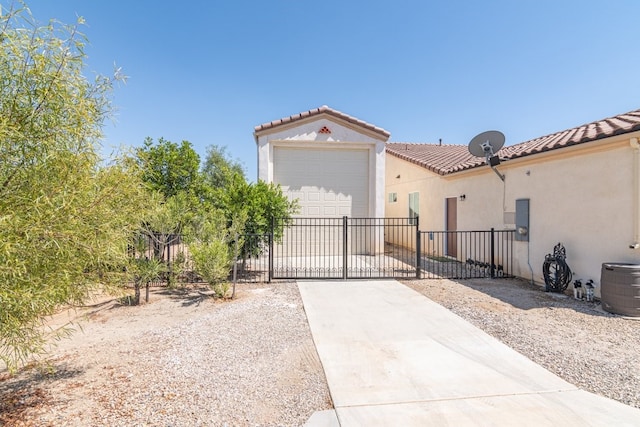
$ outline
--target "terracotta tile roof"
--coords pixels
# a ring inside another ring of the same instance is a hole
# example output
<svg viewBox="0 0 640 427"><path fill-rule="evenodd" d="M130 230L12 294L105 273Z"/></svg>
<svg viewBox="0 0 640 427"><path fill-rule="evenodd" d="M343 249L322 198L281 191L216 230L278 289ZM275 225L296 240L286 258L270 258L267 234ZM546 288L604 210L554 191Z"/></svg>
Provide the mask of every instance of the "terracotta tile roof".
<svg viewBox="0 0 640 427"><path fill-rule="evenodd" d="M318 115L325 114L329 115L358 126L374 132L388 140L390 133L382 128L376 126L331 108L323 104L323 106L284 118L259 125L254 128L254 135L255 135L265 130L272 129L279 126Z"/></svg>
<svg viewBox="0 0 640 427"><path fill-rule="evenodd" d="M444 175L484 164L484 160L473 156L469 153L466 145L447 145L412 143L387 143L386 148L386 152L399 158L423 167L441 175Z"/></svg>
<svg viewBox="0 0 640 427"><path fill-rule="evenodd" d="M581 144L635 131L640 131L640 109L626 113L527 141L517 144L504 147L497 153L501 160L509 160L570 146ZM400 143L387 143L386 148L387 153L425 168L439 174L444 175L480 166L485 164L484 159L475 157L468 153L467 145L451 145Z"/></svg>

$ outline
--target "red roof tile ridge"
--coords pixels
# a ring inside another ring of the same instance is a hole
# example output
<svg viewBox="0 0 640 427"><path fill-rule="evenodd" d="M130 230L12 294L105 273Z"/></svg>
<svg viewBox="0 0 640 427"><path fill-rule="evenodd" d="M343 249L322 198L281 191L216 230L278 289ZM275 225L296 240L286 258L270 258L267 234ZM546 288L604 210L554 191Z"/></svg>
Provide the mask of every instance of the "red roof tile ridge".
<svg viewBox="0 0 640 427"><path fill-rule="evenodd" d="M412 142L394 141L390 141L386 144L394 144L401 145L405 144L410 145L427 146L432 147L459 147L464 145L458 144L452 144L428 143Z"/></svg>
<svg viewBox="0 0 640 427"><path fill-rule="evenodd" d="M387 138L390 136L390 133L384 129L362 120L356 118L340 111L331 108L326 105L321 105L323 106L306 111L259 125L254 127L254 131L258 132L276 127L283 124L320 114L328 114L348 122L359 126L379 134Z"/></svg>
<svg viewBox="0 0 640 427"><path fill-rule="evenodd" d="M582 129L584 129L583 133L590 127L598 126L602 122L610 122L616 120L620 120L633 125L633 121L626 120L622 117L630 115L637 117L636 125L640 125L640 109L639 109L612 116L602 119L586 123L559 131L551 133L512 145L511 147L514 147L553 137L565 133L577 134ZM613 129L617 126L609 126Z"/></svg>

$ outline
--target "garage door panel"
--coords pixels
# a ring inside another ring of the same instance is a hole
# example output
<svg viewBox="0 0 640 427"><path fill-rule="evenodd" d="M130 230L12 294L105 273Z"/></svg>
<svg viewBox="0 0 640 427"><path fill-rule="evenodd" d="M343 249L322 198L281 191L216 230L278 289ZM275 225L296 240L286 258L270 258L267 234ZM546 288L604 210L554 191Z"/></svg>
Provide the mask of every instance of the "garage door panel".
<svg viewBox="0 0 640 427"><path fill-rule="evenodd" d="M331 206L325 206L323 211L325 216L337 216L337 211L335 207Z"/></svg>
<svg viewBox="0 0 640 427"><path fill-rule="evenodd" d="M340 207L339 210L339 215L342 216L351 216L351 208L349 207Z"/></svg>
<svg viewBox="0 0 640 427"><path fill-rule="evenodd" d="M367 150L274 147L274 182L281 185L284 192L291 199L297 199L301 209L298 216L355 216L364 217L368 216L369 162L369 154Z"/></svg>

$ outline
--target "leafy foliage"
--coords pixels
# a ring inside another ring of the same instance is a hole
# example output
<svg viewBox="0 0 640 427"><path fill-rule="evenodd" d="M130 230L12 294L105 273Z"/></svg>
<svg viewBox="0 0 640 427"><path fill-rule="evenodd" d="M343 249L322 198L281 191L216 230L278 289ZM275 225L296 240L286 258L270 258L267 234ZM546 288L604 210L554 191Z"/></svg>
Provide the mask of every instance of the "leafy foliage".
<svg viewBox="0 0 640 427"><path fill-rule="evenodd" d="M247 221L248 226L245 230L245 233L263 235L271 231L274 221L278 221L281 224L286 224L291 220L291 216L299 210L297 200L290 201L283 193L281 187L273 183L267 183L263 181L259 181L252 185L249 201L250 205L248 209L250 216ZM282 228L277 227L273 230L274 234L274 239L279 240L282 236Z"/></svg>
<svg viewBox="0 0 640 427"><path fill-rule="evenodd" d="M198 196L202 188L201 176L199 171L200 165L200 158L189 141L182 141L180 145L160 137L156 145L149 136L145 141L143 147L137 150L137 156L140 166L143 171L143 180L149 184L152 189L159 192L167 199L182 193Z"/></svg>
<svg viewBox="0 0 640 427"><path fill-rule="evenodd" d="M214 196L211 203L223 212L229 225L242 218L243 230L238 230L239 234L253 234L261 236L257 239L251 239L251 247L244 246L243 257L249 253L256 253L260 245L268 239L267 234L271 232L273 222L276 220L280 223L287 223L298 208L297 201L289 201L282 191L279 185L262 181L255 183L248 183L242 173L232 172L237 169L233 160L226 157L224 150L216 149L209 149L209 156L214 156L214 160L207 158L204 163L212 163L218 165L216 170L225 176L224 182L225 186L212 189ZM210 173L205 170L205 181L212 182L216 179L206 174ZM280 239L282 231L280 227L280 232L274 229L274 239Z"/></svg>
<svg viewBox="0 0 640 427"><path fill-rule="evenodd" d="M179 193L162 203L151 205L155 207L146 218L145 222L141 228L141 232L146 238L147 242L151 243L153 250L153 257L161 259L167 246L175 243L185 226L196 219L189 205L190 203L185 193Z"/></svg>
<svg viewBox="0 0 640 427"><path fill-rule="evenodd" d="M205 219L196 227L192 230L189 248L196 272L210 285L218 297L222 298L226 297L230 288L228 278L232 263L232 256L229 245L229 237L227 230L221 222L221 217L213 215L209 218Z"/></svg>
<svg viewBox="0 0 640 427"><path fill-rule="evenodd" d="M41 328L41 320L62 304L77 304L82 302L92 288L104 283L116 283L123 278L123 267L128 263L127 242L144 217L146 192L133 162L123 157L105 166L97 154L102 124L110 112L109 94L115 79L100 76L91 82L82 75L85 39L76 25L71 27L51 22L45 26L37 26L26 9L6 11L0 18L0 356L11 369L31 353L40 351L45 338Z"/></svg>
<svg viewBox="0 0 640 427"><path fill-rule="evenodd" d="M230 158L225 147L221 147L213 145L207 149L207 154L203 166L202 171L208 185L214 188L227 188L236 180L246 181L244 170L240 163Z"/></svg>
<svg viewBox="0 0 640 427"><path fill-rule="evenodd" d="M228 271L223 274L222 269L226 268L227 257L218 246L223 240L228 245L234 259L257 253L267 240L274 221L285 225L297 209L297 204L288 200L279 186L263 182L249 183L239 162L229 157L226 147L210 146L200 172L198 172L198 157L189 142L185 141L179 146L162 138L155 143L148 137L143 148L137 150L138 162L142 168L145 181L163 196L164 202L160 210L151 217L146 225L149 236L155 236L161 248L172 233L188 232L196 238L195 251L201 254L209 250L211 256L207 261L202 257L199 267L213 273L216 260L221 263L220 271L210 274L211 280L217 282L219 277L226 277ZM193 230L202 228L208 221L212 221L227 234L224 238L218 236L214 238L193 234ZM248 240L245 246L244 238L248 233L260 236ZM275 230L275 239L280 238L282 231L281 226Z"/></svg>

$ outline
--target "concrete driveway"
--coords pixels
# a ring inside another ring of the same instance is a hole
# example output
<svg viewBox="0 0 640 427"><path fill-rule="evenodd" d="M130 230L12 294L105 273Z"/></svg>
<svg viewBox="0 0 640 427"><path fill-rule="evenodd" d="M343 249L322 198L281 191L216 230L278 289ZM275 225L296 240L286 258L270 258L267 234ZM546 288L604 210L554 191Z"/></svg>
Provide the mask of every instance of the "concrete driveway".
<svg viewBox="0 0 640 427"><path fill-rule="evenodd" d="M374 281L311 281L298 283L314 340L326 375L335 410L312 418L309 426L489 426L640 426L640 410L578 389L434 302L394 280Z"/></svg>

